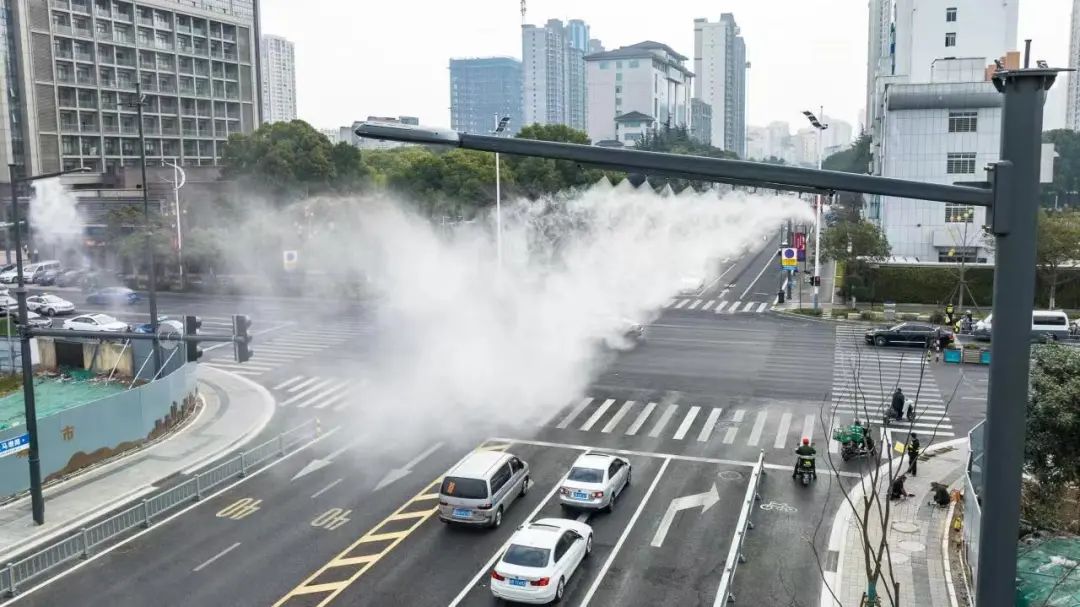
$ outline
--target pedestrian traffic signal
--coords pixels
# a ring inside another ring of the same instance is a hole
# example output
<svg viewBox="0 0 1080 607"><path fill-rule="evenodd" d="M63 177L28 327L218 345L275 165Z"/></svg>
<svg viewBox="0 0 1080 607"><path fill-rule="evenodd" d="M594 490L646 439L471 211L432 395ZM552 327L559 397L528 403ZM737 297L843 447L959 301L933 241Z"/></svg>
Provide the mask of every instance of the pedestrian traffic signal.
<svg viewBox="0 0 1080 607"><path fill-rule="evenodd" d="M184 332L185 336L195 336L202 325L201 319L196 316L188 315L184 317ZM196 362L202 356L203 352L197 341L185 341L186 352L187 358L187 362Z"/></svg>
<svg viewBox="0 0 1080 607"><path fill-rule="evenodd" d="M250 334L251 320L249 316L245 315L233 315L233 322L234 348L235 359L237 363L241 363L249 361L254 353L250 346L252 338Z"/></svg>

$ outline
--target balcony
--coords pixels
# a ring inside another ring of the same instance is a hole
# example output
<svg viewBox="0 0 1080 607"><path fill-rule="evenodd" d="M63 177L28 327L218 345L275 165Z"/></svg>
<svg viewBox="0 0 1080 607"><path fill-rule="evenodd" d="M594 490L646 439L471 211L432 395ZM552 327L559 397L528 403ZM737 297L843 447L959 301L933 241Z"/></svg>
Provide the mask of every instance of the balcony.
<svg viewBox="0 0 1080 607"><path fill-rule="evenodd" d="M73 34L76 36L88 38L93 38L93 33L91 29L87 27L74 27L73 30Z"/></svg>
<svg viewBox="0 0 1080 607"><path fill-rule="evenodd" d="M62 108L73 108L77 107L77 101L75 97L70 97L60 96L58 100L58 106Z"/></svg>
<svg viewBox="0 0 1080 607"><path fill-rule="evenodd" d="M134 36L130 32L126 32L115 31L113 32L112 41L125 44L134 44Z"/></svg>
<svg viewBox="0 0 1080 607"><path fill-rule="evenodd" d="M77 76L76 80L78 84L87 85L93 85L97 82L93 74L82 74Z"/></svg>
<svg viewBox="0 0 1080 607"><path fill-rule="evenodd" d="M108 7L95 6L95 10L94 13L97 17L102 18L111 18L111 12Z"/></svg>
<svg viewBox="0 0 1080 607"><path fill-rule="evenodd" d="M238 57L237 53L233 52L224 52L223 56L225 60L237 61Z"/></svg>
<svg viewBox="0 0 1080 607"><path fill-rule="evenodd" d="M117 55L114 62L116 65L128 67L136 67L136 62L134 57L125 56Z"/></svg>
<svg viewBox="0 0 1080 607"><path fill-rule="evenodd" d="M80 124L80 129L79 127L80 132L87 133L97 133L99 132L97 123L88 123L86 124Z"/></svg>
<svg viewBox="0 0 1080 607"><path fill-rule="evenodd" d="M196 129L183 129L183 136L188 137L197 137L198 135Z"/></svg>
<svg viewBox="0 0 1080 607"><path fill-rule="evenodd" d="M178 24L176 27L176 32L186 34L192 34L192 29L190 25Z"/></svg>
<svg viewBox="0 0 1080 607"><path fill-rule="evenodd" d="M54 22L52 28L55 33L67 35L73 35L73 31L70 25L67 25Z"/></svg>
<svg viewBox="0 0 1080 607"><path fill-rule="evenodd" d="M50 4L54 9L70 10L70 3L66 0L51 0Z"/></svg>
<svg viewBox="0 0 1080 607"><path fill-rule="evenodd" d="M92 53L79 52L74 53L74 58L79 61L90 62L92 63L94 59Z"/></svg>
<svg viewBox="0 0 1080 607"><path fill-rule="evenodd" d="M56 49L54 52L54 58L63 59L72 59L74 55L72 51L68 50L60 49Z"/></svg>
<svg viewBox="0 0 1080 607"><path fill-rule="evenodd" d="M174 136L179 134L179 129L174 126L170 127L164 126L161 129L161 134L164 135L174 135Z"/></svg>
<svg viewBox="0 0 1080 607"><path fill-rule="evenodd" d="M154 25L154 21L152 17L145 17L140 15L137 21L138 25L152 28Z"/></svg>
<svg viewBox="0 0 1080 607"><path fill-rule="evenodd" d="M74 74L67 72L57 72L56 77L58 82L75 84L76 82Z"/></svg>
<svg viewBox="0 0 1080 607"><path fill-rule="evenodd" d="M120 133L120 129L118 125L114 124L107 124L102 127L102 132L105 134L116 134Z"/></svg>
<svg viewBox="0 0 1080 607"><path fill-rule="evenodd" d="M158 90L159 92L168 93L175 93L176 89L175 85L163 83L159 85Z"/></svg>
<svg viewBox="0 0 1080 607"><path fill-rule="evenodd" d="M88 4L76 1L71 2L71 8L72 12L84 14L88 15L91 14L91 10Z"/></svg>
<svg viewBox="0 0 1080 607"><path fill-rule="evenodd" d="M79 133L79 128L78 123L74 122L67 122L61 121L60 128L62 132L66 132Z"/></svg>
<svg viewBox="0 0 1080 607"><path fill-rule="evenodd" d="M120 128L120 134L138 135L138 127L134 123L129 125L122 125Z"/></svg>

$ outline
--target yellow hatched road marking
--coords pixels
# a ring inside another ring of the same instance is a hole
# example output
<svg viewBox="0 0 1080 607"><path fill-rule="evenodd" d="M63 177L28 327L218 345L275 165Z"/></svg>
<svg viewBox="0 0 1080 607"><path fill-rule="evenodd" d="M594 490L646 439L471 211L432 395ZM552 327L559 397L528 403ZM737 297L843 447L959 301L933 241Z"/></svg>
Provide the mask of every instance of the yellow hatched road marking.
<svg viewBox="0 0 1080 607"><path fill-rule="evenodd" d="M316 606L321 607L327 605L343 591L437 512L437 507L416 511L409 509L415 502L436 499L443 479L441 475L426 486L416 495L408 500L394 512L374 526L339 554L313 573L299 585L273 604L273 607L281 607L293 597L321 593L328 593ZM351 565L359 565L358 569L349 577L343 580L330 583L314 584L311 583L328 570ZM406 530L396 532L378 533L389 522L413 518L415 523ZM351 552L366 544L389 540L389 542L380 552L350 556ZM505 451L510 447L510 443L500 442L489 445L485 443L473 451Z"/></svg>

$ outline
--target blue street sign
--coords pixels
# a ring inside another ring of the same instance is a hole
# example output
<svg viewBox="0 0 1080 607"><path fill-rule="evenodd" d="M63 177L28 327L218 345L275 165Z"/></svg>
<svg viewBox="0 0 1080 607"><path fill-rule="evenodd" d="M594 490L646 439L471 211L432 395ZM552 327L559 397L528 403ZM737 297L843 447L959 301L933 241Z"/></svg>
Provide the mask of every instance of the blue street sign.
<svg viewBox="0 0 1080 607"><path fill-rule="evenodd" d="M0 441L0 457L14 454L29 448L29 433Z"/></svg>

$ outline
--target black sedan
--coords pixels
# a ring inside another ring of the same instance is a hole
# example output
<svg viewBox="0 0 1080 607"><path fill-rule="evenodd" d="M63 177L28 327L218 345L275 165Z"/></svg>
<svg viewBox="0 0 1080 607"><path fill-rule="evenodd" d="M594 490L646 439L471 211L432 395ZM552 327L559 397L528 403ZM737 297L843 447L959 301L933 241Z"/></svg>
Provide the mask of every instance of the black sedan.
<svg viewBox="0 0 1080 607"><path fill-rule="evenodd" d="M953 332L927 324L912 322L906 322L890 327L867 330L865 336L866 343L878 346L886 346L890 345L928 347L932 345L936 339L943 349L954 341Z"/></svg>

